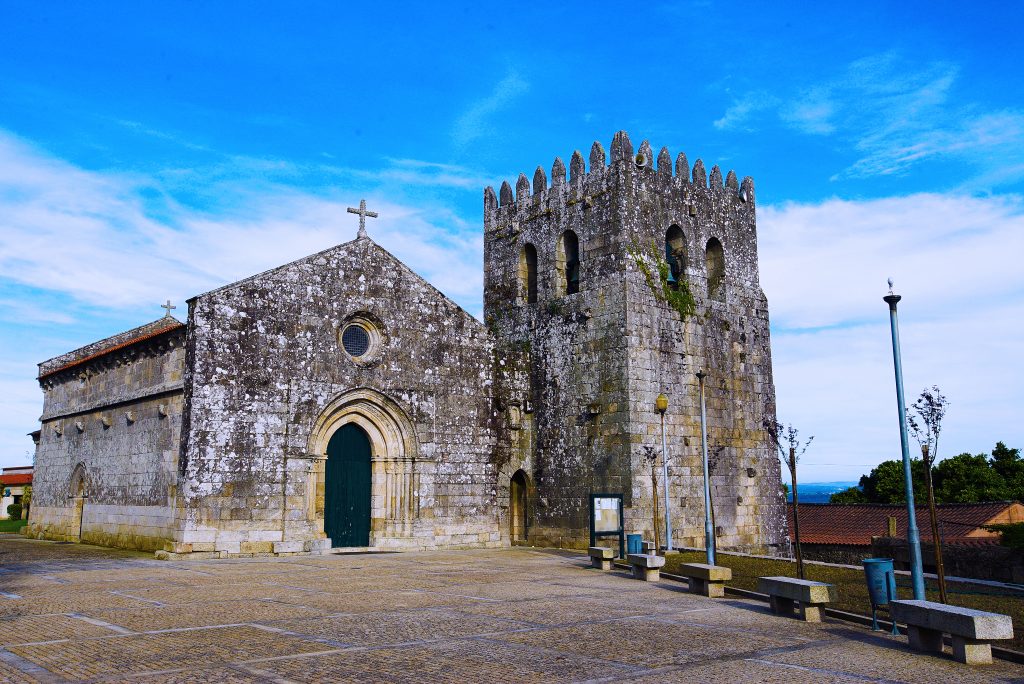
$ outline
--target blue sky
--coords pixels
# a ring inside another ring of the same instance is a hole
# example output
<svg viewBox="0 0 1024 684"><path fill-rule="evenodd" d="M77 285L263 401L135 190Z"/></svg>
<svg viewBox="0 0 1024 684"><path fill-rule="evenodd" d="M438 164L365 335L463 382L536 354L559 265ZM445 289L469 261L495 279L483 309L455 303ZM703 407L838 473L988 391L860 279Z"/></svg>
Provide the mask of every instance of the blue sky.
<svg viewBox="0 0 1024 684"><path fill-rule="evenodd" d="M0 465L24 462L41 405L34 363L158 316L167 297L181 305L188 296L353 237L355 225L343 209L364 197L381 213L370 234L474 314L481 312L481 189L571 154L622 129L641 140L756 178L762 282L770 303L780 419L817 436L804 458L805 480L854 479L874 463L899 455L883 282L891 274L904 298L902 321L908 394L937 383L952 400L939 455L989 450L997 439L1024 448L1024 372L1019 351L1024 325L1024 105L1021 72L1024 5L867 3L852 6L679 3L632 10L614 4L342 6L338 3L155 3L3 4L0 10Z"/></svg>

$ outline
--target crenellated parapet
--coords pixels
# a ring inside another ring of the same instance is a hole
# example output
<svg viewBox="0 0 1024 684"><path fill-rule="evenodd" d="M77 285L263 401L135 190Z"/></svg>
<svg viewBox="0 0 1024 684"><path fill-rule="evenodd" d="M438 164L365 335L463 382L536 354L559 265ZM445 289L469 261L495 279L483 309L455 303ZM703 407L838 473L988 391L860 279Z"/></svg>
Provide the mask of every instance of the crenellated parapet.
<svg viewBox="0 0 1024 684"><path fill-rule="evenodd" d="M627 176L652 185L657 184L665 191L712 197L748 205L751 213L754 208L754 180L748 176L740 182L735 171L729 170L723 181L722 170L715 164L708 173L702 160L697 159L691 168L685 153L679 153L674 163L668 147L662 147L656 156L649 142L644 140L636 152L627 133L619 130L613 137L609 162L601 142L595 141L590 150L588 171L582 154L577 149L570 157L568 180L564 162L557 156L552 163L549 184L547 172L539 165L533 173L532 185L526 174L520 174L514 187L505 180L497 193L489 185L484 191L485 226L489 229L495 228L499 220L551 204L569 201L580 195L599 191L612 177Z"/></svg>

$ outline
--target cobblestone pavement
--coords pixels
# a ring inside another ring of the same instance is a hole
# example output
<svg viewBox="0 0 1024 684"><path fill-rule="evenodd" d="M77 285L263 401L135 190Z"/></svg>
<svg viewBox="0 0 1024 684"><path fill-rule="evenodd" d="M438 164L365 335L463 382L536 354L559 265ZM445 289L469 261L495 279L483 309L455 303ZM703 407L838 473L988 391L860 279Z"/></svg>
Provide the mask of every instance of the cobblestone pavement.
<svg viewBox="0 0 1024 684"><path fill-rule="evenodd" d="M968 667L944 658L910 653L905 641L831 619L817 626L771 615L763 603L726 598L714 600L688 594L676 582L642 583L623 572L590 570L585 557L574 553L529 549L166 562L138 554L0 535L0 682L136 682L140 684L210 682L558 682L562 681L859 683L870 682L1024 682L1024 667L1000 661L989 667Z"/></svg>

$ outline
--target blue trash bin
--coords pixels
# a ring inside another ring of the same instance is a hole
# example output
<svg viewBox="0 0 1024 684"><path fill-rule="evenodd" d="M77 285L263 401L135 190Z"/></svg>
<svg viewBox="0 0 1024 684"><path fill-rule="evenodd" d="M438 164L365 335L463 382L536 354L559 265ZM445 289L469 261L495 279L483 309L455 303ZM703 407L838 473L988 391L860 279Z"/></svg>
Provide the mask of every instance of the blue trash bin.
<svg viewBox="0 0 1024 684"><path fill-rule="evenodd" d="M877 607L887 605L893 600L898 598L896 587L894 565L893 558L870 558L862 560L870 599L872 606L872 627L873 631L879 631L876 614ZM894 620L892 626L893 634L899 633Z"/></svg>
<svg viewBox="0 0 1024 684"><path fill-rule="evenodd" d="M626 534L627 544L627 554L642 554L642 534Z"/></svg>

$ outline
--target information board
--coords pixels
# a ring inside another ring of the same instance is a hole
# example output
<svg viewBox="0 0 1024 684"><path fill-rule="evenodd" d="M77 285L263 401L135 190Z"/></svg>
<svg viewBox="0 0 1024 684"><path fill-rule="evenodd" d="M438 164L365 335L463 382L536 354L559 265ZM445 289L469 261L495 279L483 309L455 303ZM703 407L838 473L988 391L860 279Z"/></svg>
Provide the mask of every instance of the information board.
<svg viewBox="0 0 1024 684"><path fill-rule="evenodd" d="M595 497L594 502L594 528L596 532L618 532L620 525L620 499L611 497Z"/></svg>
<svg viewBox="0 0 1024 684"><path fill-rule="evenodd" d="M590 525L590 546L597 546L597 539L611 536L618 537L619 557L624 559L624 532L623 495L619 493L591 493L590 498L590 508L591 512Z"/></svg>

